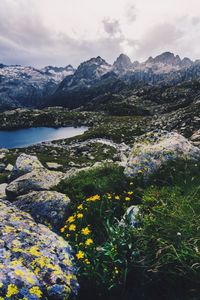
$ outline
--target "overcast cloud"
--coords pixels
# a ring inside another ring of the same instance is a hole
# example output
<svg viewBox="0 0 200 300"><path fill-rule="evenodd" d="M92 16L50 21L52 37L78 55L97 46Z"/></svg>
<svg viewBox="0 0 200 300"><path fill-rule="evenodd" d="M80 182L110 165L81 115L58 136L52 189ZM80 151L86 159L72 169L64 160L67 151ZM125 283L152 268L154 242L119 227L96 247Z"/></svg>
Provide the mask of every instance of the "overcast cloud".
<svg viewBox="0 0 200 300"><path fill-rule="evenodd" d="M76 67L80 62L99 55L112 64L118 55L123 52L129 55L132 60L145 60L149 56L154 56L165 51L171 51L183 57L187 56L193 59L200 58L200 19L199 15L200 7L200 0L192 0L188 1L176 0L100 0L0 0L0 63L30 65L41 67L45 65L63 65L71 64Z"/></svg>

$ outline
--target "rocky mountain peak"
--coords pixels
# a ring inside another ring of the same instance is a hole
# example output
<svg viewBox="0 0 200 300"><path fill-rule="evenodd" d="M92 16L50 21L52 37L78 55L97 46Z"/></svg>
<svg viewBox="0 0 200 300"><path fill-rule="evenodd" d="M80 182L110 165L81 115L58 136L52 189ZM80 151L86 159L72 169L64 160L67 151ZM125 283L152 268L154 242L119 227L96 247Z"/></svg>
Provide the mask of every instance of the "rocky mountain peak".
<svg viewBox="0 0 200 300"><path fill-rule="evenodd" d="M149 58L146 62L147 63L160 63L164 64L173 65L180 64L181 62L181 60L179 56L177 54L176 57L173 53L169 52L165 52L159 55L154 58L150 57Z"/></svg>
<svg viewBox="0 0 200 300"><path fill-rule="evenodd" d="M76 78L93 79L100 77L110 71L112 67L103 59L99 56L95 58L91 58L91 59L80 64L78 68L75 73Z"/></svg>
<svg viewBox="0 0 200 300"><path fill-rule="evenodd" d="M121 70L127 69L131 67L132 65L132 63L129 57L126 55L122 53L116 60L113 65L116 69Z"/></svg>

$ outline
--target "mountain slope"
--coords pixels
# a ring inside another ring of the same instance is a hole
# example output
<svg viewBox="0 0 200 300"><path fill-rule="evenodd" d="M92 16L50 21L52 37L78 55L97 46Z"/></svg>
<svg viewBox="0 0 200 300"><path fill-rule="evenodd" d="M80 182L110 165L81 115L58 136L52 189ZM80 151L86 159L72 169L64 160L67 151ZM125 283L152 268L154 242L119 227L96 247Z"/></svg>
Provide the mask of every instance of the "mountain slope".
<svg viewBox="0 0 200 300"><path fill-rule="evenodd" d="M112 66L99 56L91 59L80 64L76 71L71 65L64 67L56 67L48 66L40 70L31 67L13 66L6 66L0 63L0 110L3 110L20 107L37 107L60 106L68 107L70 109L77 108L81 106L87 106L92 103L111 103L112 98L122 102L130 91L146 86L173 86L186 81L197 80L200 78L200 61L193 61L188 58L182 58L170 52L166 52L154 57L149 57L146 61L141 63L137 61L132 63L129 57L122 53L115 61Z"/></svg>
<svg viewBox="0 0 200 300"><path fill-rule="evenodd" d="M47 67L41 70L36 69L31 67L15 66L10 66L0 65L0 110L1 110L19 107L27 107L38 106L43 99L48 96L52 94L56 89L59 83L69 74L73 74L74 72L73 68L70 65L65 68L61 68Z"/></svg>
<svg viewBox="0 0 200 300"><path fill-rule="evenodd" d="M185 81L197 79L200 77L200 62L193 62L188 58L180 59L180 57L169 52L166 52L154 58L150 57L146 62L142 63L136 62L132 63L129 57L123 54L119 56L112 66L107 63L100 57L90 59L90 60L81 64L73 75L65 78L51 97L47 99L45 106L56 106L60 105L70 108L76 108L83 105L87 105L92 102L96 103L96 99L101 102L105 101L105 97L109 101L118 94L117 98L123 100L124 95L129 91L142 86L151 85L155 86L176 85Z"/></svg>

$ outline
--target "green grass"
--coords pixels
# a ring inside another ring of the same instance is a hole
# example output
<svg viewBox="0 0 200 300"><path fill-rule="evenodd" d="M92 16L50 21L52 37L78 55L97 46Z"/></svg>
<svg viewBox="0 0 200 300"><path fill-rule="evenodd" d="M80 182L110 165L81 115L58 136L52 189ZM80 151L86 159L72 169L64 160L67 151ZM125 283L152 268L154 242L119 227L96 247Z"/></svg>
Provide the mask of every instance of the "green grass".
<svg viewBox="0 0 200 300"><path fill-rule="evenodd" d="M116 194L121 193L126 189L128 185L128 181L123 174L123 168L113 164L108 164L101 167L95 168L88 171L81 171L76 175L70 178L63 181L57 186L57 190L66 194L74 201L78 201L79 202L89 196L97 194L101 195L107 193L115 192Z"/></svg>
<svg viewBox="0 0 200 300"><path fill-rule="evenodd" d="M58 190L67 194L71 199L71 215L75 217L76 233L71 233L67 221L64 230L64 238L66 234L76 252L80 250L84 252L85 258L89 259L90 265L85 264L85 260L77 260L79 279L82 288L78 299L104 299L147 300L151 299L178 300L198 300L200 291L200 177L199 173L200 167L200 162L178 161L175 163L171 163L164 167L146 184L139 181L130 186L133 191L130 202L125 200L130 190L129 181L123 176L123 169L113 165L82 172L58 185ZM132 228L127 222L124 227L118 225L128 206L140 203L139 228ZM88 226L91 230L89 237L95 242L91 248L84 247L85 237L81 235L81 228ZM87 202L87 198L96 194L100 194L100 200ZM79 210L79 203L83 203L84 211ZM84 215L80 221L77 216L80 212ZM120 196L120 201L115 199L116 194Z"/></svg>

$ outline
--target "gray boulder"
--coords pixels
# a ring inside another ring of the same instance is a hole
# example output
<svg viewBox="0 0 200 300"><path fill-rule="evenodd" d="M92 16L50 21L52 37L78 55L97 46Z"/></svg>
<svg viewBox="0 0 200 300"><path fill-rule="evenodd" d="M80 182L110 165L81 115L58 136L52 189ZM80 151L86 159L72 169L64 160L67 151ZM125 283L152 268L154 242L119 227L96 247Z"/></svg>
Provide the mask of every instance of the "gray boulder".
<svg viewBox="0 0 200 300"><path fill-rule="evenodd" d="M17 209L15 206L6 201L0 200L0 230L1 234L0 239L0 296L4 299L32 299L36 300L43 299L56 299L61 300L68 299L70 295L74 296L78 290L78 285L73 264L73 258L71 254L71 248L68 243L56 234L52 232L45 226L34 222L30 215Z"/></svg>
<svg viewBox="0 0 200 300"><path fill-rule="evenodd" d="M176 132L171 132L162 131L158 132L151 132L144 135L137 139L136 143L134 145L125 168L125 174L130 177L137 177L140 175L147 179L151 175L153 174L165 164L170 161L176 161L177 159L188 160L196 160L200 159L200 149L196 147L184 137Z"/></svg>
<svg viewBox="0 0 200 300"><path fill-rule="evenodd" d="M40 169L44 168L43 166L36 156L33 156L22 153L17 159L15 164L12 170L11 177L11 179L14 179L18 177L31 172L35 170L35 171Z"/></svg>
<svg viewBox="0 0 200 300"><path fill-rule="evenodd" d="M3 183L1 184L0 185L0 199L5 199L6 197L6 191L7 183Z"/></svg>
<svg viewBox="0 0 200 300"><path fill-rule="evenodd" d="M53 187L57 185L65 176L62 172L51 171L44 168L40 168L42 169L38 169L19 177L13 181L7 186L6 191L7 195L10 200L14 199L18 196L27 194L32 191L38 191L49 190Z"/></svg>
<svg viewBox="0 0 200 300"><path fill-rule="evenodd" d="M18 200L13 203L19 208L31 214L35 221L46 225L54 229L58 229L62 227L68 215L68 204L70 203L70 199L66 195L59 193L55 191L41 191L39 192L32 192L26 195L21 196L16 199Z"/></svg>

